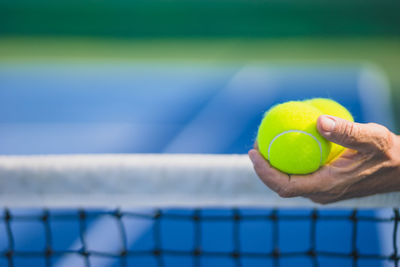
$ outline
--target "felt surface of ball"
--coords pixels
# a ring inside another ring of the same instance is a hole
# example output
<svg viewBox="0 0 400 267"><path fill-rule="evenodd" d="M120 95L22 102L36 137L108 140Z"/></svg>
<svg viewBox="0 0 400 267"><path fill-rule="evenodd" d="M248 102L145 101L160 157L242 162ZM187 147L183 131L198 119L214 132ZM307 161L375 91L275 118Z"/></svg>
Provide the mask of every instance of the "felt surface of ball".
<svg viewBox="0 0 400 267"><path fill-rule="evenodd" d="M350 112L347 109L337 102L333 100L324 98L315 98L305 101L305 102L319 109L323 114L335 116L349 121L354 122L354 119ZM344 151L344 147L334 143L332 143L331 151L328 157L327 162L331 162L332 161L336 158Z"/></svg>
<svg viewBox="0 0 400 267"><path fill-rule="evenodd" d="M272 166L283 172L291 174L306 174L311 173L317 170L326 163L331 149L331 143L321 136L318 131L316 125L318 117L323 114L318 108L304 102L296 101L292 101L277 105L266 112L258 131L257 140L260 153L269 161Z"/></svg>

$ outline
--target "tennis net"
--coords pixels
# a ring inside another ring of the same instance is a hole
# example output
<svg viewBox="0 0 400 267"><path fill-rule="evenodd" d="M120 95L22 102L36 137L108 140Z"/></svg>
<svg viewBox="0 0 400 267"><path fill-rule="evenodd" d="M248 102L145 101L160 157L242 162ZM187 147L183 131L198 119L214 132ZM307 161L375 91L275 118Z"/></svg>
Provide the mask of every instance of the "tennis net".
<svg viewBox="0 0 400 267"><path fill-rule="evenodd" d="M399 266L399 216L400 194L394 193L344 201L325 206L320 206L302 198L281 199L264 186L256 176L246 155L139 155L87 155L51 156L0 157L0 204L2 208L0 219L0 264L7 266L251 266L377 266Z"/></svg>

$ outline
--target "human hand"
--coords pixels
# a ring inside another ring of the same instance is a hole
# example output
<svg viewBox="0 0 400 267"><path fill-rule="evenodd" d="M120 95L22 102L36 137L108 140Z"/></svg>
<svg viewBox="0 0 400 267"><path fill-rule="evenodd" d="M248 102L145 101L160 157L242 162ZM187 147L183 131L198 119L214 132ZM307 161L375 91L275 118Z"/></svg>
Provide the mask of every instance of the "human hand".
<svg viewBox="0 0 400 267"><path fill-rule="evenodd" d="M400 138L381 125L373 123L363 124L350 122L333 116L323 115L318 118L317 125L319 133L330 141L341 145L347 148L337 159L322 167L317 171L308 175L289 175L281 172L271 166L258 151L257 142L253 149L249 151L249 156L260 179L271 189L276 192L283 198L300 196L308 198L317 203L325 204L347 199L389 192L400 191Z"/></svg>

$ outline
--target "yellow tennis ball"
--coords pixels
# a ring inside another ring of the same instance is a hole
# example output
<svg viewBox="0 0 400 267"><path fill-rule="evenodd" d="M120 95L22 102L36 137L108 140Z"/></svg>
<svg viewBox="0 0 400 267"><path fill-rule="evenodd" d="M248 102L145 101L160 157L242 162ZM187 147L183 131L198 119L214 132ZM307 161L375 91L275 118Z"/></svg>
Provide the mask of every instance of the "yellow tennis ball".
<svg viewBox="0 0 400 267"><path fill-rule="evenodd" d="M298 101L292 101L274 106L270 110L266 112L258 131L257 140L260 153L269 161L272 166L283 172L291 174L307 174L318 170L320 166L324 165L330 152L331 144L319 134L316 125L318 117L323 114L320 110L306 103Z"/></svg>
<svg viewBox="0 0 400 267"><path fill-rule="evenodd" d="M349 121L354 122L354 119L350 112L347 109L337 102L331 99L321 98L315 98L305 101L305 102L319 109L323 114L335 116ZM327 162L331 162L333 160L338 156L344 151L344 147L334 143L332 143L332 146L331 151L328 157Z"/></svg>

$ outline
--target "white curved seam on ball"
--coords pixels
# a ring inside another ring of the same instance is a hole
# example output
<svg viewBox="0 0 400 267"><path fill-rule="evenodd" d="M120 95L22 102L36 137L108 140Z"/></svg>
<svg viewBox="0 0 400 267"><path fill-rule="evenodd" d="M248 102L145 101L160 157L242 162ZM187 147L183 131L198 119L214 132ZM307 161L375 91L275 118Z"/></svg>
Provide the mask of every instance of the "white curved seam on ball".
<svg viewBox="0 0 400 267"><path fill-rule="evenodd" d="M270 143L268 149L268 159L270 159L270 150L272 145L276 139L285 134L295 132L302 133L307 135L313 138L317 143L319 147L320 151L320 166L322 166L322 146L319 140L313 135L307 132L300 130L287 130L289 131L285 131L275 136Z"/></svg>

